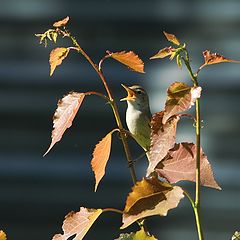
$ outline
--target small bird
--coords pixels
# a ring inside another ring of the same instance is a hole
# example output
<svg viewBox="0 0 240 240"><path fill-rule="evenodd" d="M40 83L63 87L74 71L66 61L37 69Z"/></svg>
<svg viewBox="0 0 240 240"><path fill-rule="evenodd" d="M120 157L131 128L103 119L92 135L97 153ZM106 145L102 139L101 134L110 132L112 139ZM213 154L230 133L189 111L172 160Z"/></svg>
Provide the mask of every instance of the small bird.
<svg viewBox="0 0 240 240"><path fill-rule="evenodd" d="M151 127L150 129L151 114L149 104L149 99L147 94L143 87L136 85L129 87L126 86L122 84L122 87L126 90L128 95L124 98L119 101L127 101L126 120L127 126L130 132L138 144L147 152L149 151L150 145L150 137Z"/></svg>

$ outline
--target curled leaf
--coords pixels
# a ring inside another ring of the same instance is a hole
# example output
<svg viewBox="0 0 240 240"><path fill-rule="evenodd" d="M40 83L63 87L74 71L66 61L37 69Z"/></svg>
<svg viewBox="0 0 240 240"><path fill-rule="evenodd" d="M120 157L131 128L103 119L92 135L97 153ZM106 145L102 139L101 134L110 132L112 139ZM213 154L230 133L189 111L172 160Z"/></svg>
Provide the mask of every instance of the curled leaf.
<svg viewBox="0 0 240 240"><path fill-rule="evenodd" d="M62 47L60 48L56 48L51 51L49 60L50 66L50 76L52 76L56 67L62 63L62 62L67 56L70 50L69 49L69 48Z"/></svg>
<svg viewBox="0 0 240 240"><path fill-rule="evenodd" d="M240 61L238 61L226 58L223 56L217 53L212 53L208 50L206 50L203 52L204 62L205 60L204 64L199 68L201 69L206 66L208 65L221 63L226 62L240 63Z"/></svg>
<svg viewBox="0 0 240 240"><path fill-rule="evenodd" d="M89 209L82 207L81 207L79 212L70 212L65 218L62 228L64 233L62 234L57 234L53 236L52 240L66 240L70 239L77 240L82 240L83 238L89 230L90 228L102 212L102 209ZM71 237L76 236L73 238Z"/></svg>
<svg viewBox="0 0 240 240"><path fill-rule="evenodd" d="M110 155L111 147L112 135L113 131L112 131L106 135L95 147L93 154L93 157L91 163L92 169L95 175L95 179L96 181L95 186L95 190L96 192L99 183L105 174L105 169Z"/></svg>
<svg viewBox="0 0 240 240"><path fill-rule="evenodd" d="M164 31L165 32L163 32L168 41L169 41L173 43L174 43L174 44L179 46L180 45L180 41L178 40L174 34L171 34Z"/></svg>
<svg viewBox="0 0 240 240"><path fill-rule="evenodd" d="M67 24L69 20L69 16L68 16L63 19L54 23L53 26L56 27L61 27L66 25Z"/></svg>
<svg viewBox="0 0 240 240"><path fill-rule="evenodd" d="M167 100L166 100L164 113L163 120L162 120L164 125L170 117L179 113L187 110L193 106L197 98L199 98L201 94L201 87L190 87L186 84L181 82L175 82L168 88L167 93Z"/></svg>
<svg viewBox="0 0 240 240"><path fill-rule="evenodd" d="M177 124L179 120L179 116L174 116L170 119L164 124L163 125L162 121L164 114L164 112L158 112L160 113L155 113L152 118L151 125L151 143L149 157L149 165L147 171L147 176L149 176L154 170L154 169L157 165L167 154L169 150L170 149L174 146L176 139L176 132Z"/></svg>
<svg viewBox="0 0 240 240"><path fill-rule="evenodd" d="M176 49L170 46L171 47L166 47L160 50L158 50L160 51L149 59L152 59L164 58L168 56L173 56L174 52L175 54Z"/></svg>
<svg viewBox="0 0 240 240"><path fill-rule="evenodd" d="M150 178L146 178L141 181L136 183L132 190L127 199L125 208L123 216L123 225L121 229L128 227L129 225L138 220L146 217L155 215L166 216L169 210L176 207L181 199L184 198L183 191L180 187L169 185L171 184L160 182L155 176Z"/></svg>
<svg viewBox="0 0 240 240"><path fill-rule="evenodd" d="M176 144L173 149L171 149L165 159L160 162L155 169L160 177L167 179L171 183L176 183L180 181L185 180L195 182L196 176L196 162L197 148L195 144L191 143L182 143L180 144ZM214 178L212 169L210 164L206 156L201 149L200 162L200 173L201 171L200 182L202 186L214 188L220 190L222 190L217 183Z"/></svg>
<svg viewBox="0 0 240 240"><path fill-rule="evenodd" d="M138 55L137 55L132 51L127 52L125 51L117 52L113 53L109 51L107 51L109 57L111 57L119 62L120 62L128 67L132 70L137 72L144 73L144 64L142 60L140 59Z"/></svg>
<svg viewBox="0 0 240 240"><path fill-rule="evenodd" d="M44 155L45 156L58 141L60 141L63 135L67 128L71 127L73 121L86 94L82 93L73 92L71 93L70 93L64 97L58 102L58 106L55 112L53 119L53 123L52 140L50 146Z"/></svg>

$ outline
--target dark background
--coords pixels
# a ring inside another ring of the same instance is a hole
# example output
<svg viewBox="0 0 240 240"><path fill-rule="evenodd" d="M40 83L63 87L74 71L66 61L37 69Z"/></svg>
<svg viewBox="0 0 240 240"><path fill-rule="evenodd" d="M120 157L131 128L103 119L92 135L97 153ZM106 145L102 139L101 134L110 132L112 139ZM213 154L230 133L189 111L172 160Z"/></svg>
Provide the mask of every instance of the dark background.
<svg viewBox="0 0 240 240"><path fill-rule="evenodd" d="M58 100L65 94L73 90L81 92L92 90L102 91L103 87L96 74L81 56L71 52L61 67L57 68L53 77L49 77L48 56L52 46L46 49L38 44L38 40L33 34L43 32L50 27L53 22L69 15L71 19L69 27L83 47L96 62L105 54L105 50L117 51L124 50L134 50L145 62L145 74L138 74L111 60L104 62L104 71L117 100L126 95L120 84L142 84L148 91L150 96L152 112L160 111L163 107L167 87L174 81L190 81L185 69L179 70L174 62L163 60L150 61L149 57L156 53L159 49L169 45L162 34L163 30L176 34L182 42L187 42L195 71L203 62L202 51L208 49L233 59L240 59L240 1L236 0L189 1L153 0L148 1L138 0L126 1L102 0L74 1L52 0L0 0L0 199L0 227L6 231L9 239L28 240L32 239L39 240L51 239L54 234L61 231L61 226L65 215L72 210L76 211L82 206L96 208L113 207L122 209L127 195L132 184L121 144L118 138L114 138L111 156L105 177L100 184L98 192L93 194L94 178L90 168L91 154L96 143L115 126L110 107L96 96L86 98L71 129L67 130L62 139L44 159L42 156L50 142L52 127L52 117ZM240 228L239 138L240 128L239 116L240 84L239 65L226 63L209 67L200 73L199 80L203 88L202 101L202 116L203 120L202 145L213 167L216 178L224 191L204 189L202 193L202 218L206 239L230 240L231 233ZM167 217L152 217L148 222L149 230L160 239L197 239L192 209L186 197L175 210L170 211ZM116 214L107 213L100 217L85 239L113 239L118 237L121 218ZM194 129L190 120L184 120L180 125L178 140L194 141ZM146 160L137 163L138 178L145 172ZM135 157L140 154L140 149L131 141L131 149ZM119 103L122 119L124 119L125 103ZM124 232L136 230L134 225Z"/></svg>

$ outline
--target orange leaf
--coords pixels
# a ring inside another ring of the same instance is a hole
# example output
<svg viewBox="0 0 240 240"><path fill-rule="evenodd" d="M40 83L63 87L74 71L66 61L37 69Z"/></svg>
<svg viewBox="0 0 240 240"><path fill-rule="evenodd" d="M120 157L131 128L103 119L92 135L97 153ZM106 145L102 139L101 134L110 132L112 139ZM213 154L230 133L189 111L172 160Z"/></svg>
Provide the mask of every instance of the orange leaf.
<svg viewBox="0 0 240 240"><path fill-rule="evenodd" d="M179 144L176 144L174 148L170 150L166 158L159 163L155 170L158 172L159 176L165 178L171 183L176 183L179 181L185 180L195 182L196 174L196 155L197 149L195 144L191 143L183 143ZM215 189L222 190L217 183L214 178L212 169L210 164L206 156L201 149L200 162L200 169L201 173L200 182L202 186L210 187Z"/></svg>
<svg viewBox="0 0 240 240"><path fill-rule="evenodd" d="M7 240L7 237L4 231L0 230L0 240Z"/></svg>
<svg viewBox="0 0 240 240"><path fill-rule="evenodd" d="M71 127L73 121L86 94L82 93L73 92L71 93L70 93L64 97L58 102L58 106L55 112L53 119L54 119L53 122L52 141L50 145L50 146L44 155L45 156L57 142L61 140L62 137L67 128Z"/></svg>
<svg viewBox="0 0 240 240"><path fill-rule="evenodd" d="M226 58L223 56L217 53L212 53L208 50L205 50L203 53L204 58L205 62L204 63L200 68L200 69L208 65L221 63L226 62L240 63L240 61L238 61Z"/></svg>
<svg viewBox="0 0 240 240"><path fill-rule="evenodd" d="M67 56L69 52L69 48L66 48L62 47L60 48L56 48L51 51L49 60L50 66L50 76L52 76L54 71L56 67L62 63L62 62Z"/></svg>
<svg viewBox="0 0 240 240"><path fill-rule="evenodd" d="M173 52L174 54L176 49L170 46L171 47L166 47L162 49L156 54L149 59L153 59L164 58L173 54Z"/></svg>
<svg viewBox="0 0 240 240"><path fill-rule="evenodd" d="M155 176L150 178L146 178L141 181L136 183L131 192L128 196L123 216L123 225L121 229L128 227L129 225L138 220L146 217L155 215L166 216L169 210L176 207L181 199L184 198L183 191L180 187L169 185L171 184L160 182Z"/></svg>
<svg viewBox="0 0 240 240"><path fill-rule="evenodd" d="M125 51L117 52L113 53L109 51L107 51L108 55L118 61L127 66L131 69L137 72L144 73L144 64L142 60L133 52L131 51L127 52Z"/></svg>
<svg viewBox="0 0 240 240"><path fill-rule="evenodd" d="M69 20L69 16L68 16L63 19L54 23L53 26L56 27L61 27L66 25L67 24Z"/></svg>
<svg viewBox="0 0 240 240"><path fill-rule="evenodd" d="M112 131L106 135L95 147L93 154L93 157L91 162L93 173L94 171L96 183L95 184L95 192L96 192L98 185L100 181L103 177L105 175L105 171L106 165L108 161L110 155L111 147L112 135L113 131Z"/></svg>
<svg viewBox="0 0 240 240"><path fill-rule="evenodd" d="M191 108L194 104L197 98L199 98L201 93L201 87L190 87L186 84L181 82L175 82L168 88L167 95L168 93L167 100L165 106L164 115L162 121L164 125L170 117L177 114L178 113L185 111Z"/></svg>
<svg viewBox="0 0 240 240"><path fill-rule="evenodd" d="M163 124L162 121L164 114L164 112L158 112L160 113L155 113L152 118L151 125L151 143L149 157L149 165L147 171L147 176L149 176L154 170L154 169L157 165L167 154L169 150L170 149L174 146L176 138L176 132L177 124L179 120L179 116L174 116L165 123L167 124Z"/></svg>
<svg viewBox="0 0 240 240"><path fill-rule="evenodd" d="M66 239L82 240L90 228L102 212L102 209L89 209L82 207L81 207L79 212L70 212L65 218L62 228L64 233L62 234L57 234L53 236L52 240L68 240ZM71 237L76 236L73 238Z"/></svg>
<svg viewBox="0 0 240 240"><path fill-rule="evenodd" d="M178 40L174 34L166 33L168 32L163 31L164 34L168 41L169 41L175 44L176 45L180 45L180 41Z"/></svg>

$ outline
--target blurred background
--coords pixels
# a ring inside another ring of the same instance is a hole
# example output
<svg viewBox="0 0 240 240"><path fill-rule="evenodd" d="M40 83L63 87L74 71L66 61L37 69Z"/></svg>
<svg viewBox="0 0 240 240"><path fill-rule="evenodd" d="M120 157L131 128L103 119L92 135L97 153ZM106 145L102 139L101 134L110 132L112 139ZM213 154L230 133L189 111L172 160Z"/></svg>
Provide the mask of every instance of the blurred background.
<svg viewBox="0 0 240 240"><path fill-rule="evenodd" d="M125 91L120 87L121 82L127 85L141 84L149 91L152 113L160 111L164 105L167 87L174 81L184 81L191 84L185 68L178 70L175 61L171 62L167 59L150 61L149 58L162 48L170 45L164 38L162 31L173 33L183 42L187 43L195 71L203 62L202 51L207 49L222 54L226 57L240 60L240 1L236 0L189 1L165 0L137 0L127 1L101 0L70 0L0 0L0 180L0 227L8 233L8 239L28 240L32 239L39 240L51 239L54 234L62 231L61 226L65 215L72 210L78 211L81 206L96 208L113 207L122 209L127 195L132 185L131 179L121 144L118 138L114 138L111 155L106 174L99 187L98 192L94 193L94 176L89 165L95 144L107 133L115 127L114 119L110 107L97 97L91 96L86 98L71 128L66 131L63 138L45 158L41 157L51 143L52 119L58 99L72 90L82 92L92 90L103 91L103 87L96 74L81 56L72 52L50 79L48 59L52 44L47 49L39 45L34 33L41 33L50 28L55 21L70 15L69 29L96 63L103 57L106 51L134 50L145 62L145 74L138 74L112 60L107 60L104 64L104 72L117 100L125 96ZM202 220L206 239L229 240L234 231L240 228L240 179L239 172L240 96L240 65L227 63L208 67L200 73L199 80L203 90L201 103L203 124L202 135L202 146L214 170L216 179L224 190L202 189ZM193 213L188 200L184 198L177 209L170 211L167 217L152 217L148 222L149 231L160 239L197 239ZM107 213L101 216L84 239L116 239L120 234L121 217L116 214ZM185 119L179 124L178 141L194 141L194 128L190 120ZM139 178L144 174L147 160L139 160L136 166ZM141 151L134 142L130 142L133 157L140 156ZM119 101L119 109L124 120L126 103ZM134 225L123 232L130 232L137 229ZM68 46L68 42L61 42L59 46ZM184 184L191 189L192 184Z"/></svg>

